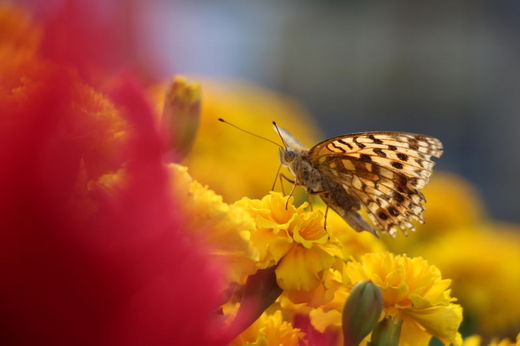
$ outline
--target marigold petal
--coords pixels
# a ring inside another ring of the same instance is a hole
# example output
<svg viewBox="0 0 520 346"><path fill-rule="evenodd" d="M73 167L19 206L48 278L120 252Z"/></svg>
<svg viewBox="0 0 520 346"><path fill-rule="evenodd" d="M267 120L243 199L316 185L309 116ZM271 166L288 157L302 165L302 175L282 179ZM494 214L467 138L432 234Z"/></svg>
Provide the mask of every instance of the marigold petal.
<svg viewBox="0 0 520 346"><path fill-rule="evenodd" d="M457 338L457 333L458 327L462 321L462 309L460 305L456 304L450 304L446 306L437 306L424 309L406 309L402 310L403 315L408 316L421 325L427 332L443 341L446 344L455 342Z"/></svg>
<svg viewBox="0 0 520 346"><path fill-rule="evenodd" d="M256 249L258 249L260 257L259 258L257 264L259 268L264 268L275 265L279 262L282 257L284 257L293 245L292 239L285 237L280 237L275 235L268 231L262 230L257 230L252 233L251 239Z"/></svg>
<svg viewBox="0 0 520 346"><path fill-rule="evenodd" d="M323 244L327 242L330 237L323 227L323 216L319 213L310 213L293 219L290 225L289 231L292 233L294 240L302 245L306 248L310 248L316 244Z"/></svg>
<svg viewBox="0 0 520 346"><path fill-rule="evenodd" d="M341 326L342 315L339 311L334 309L326 311L320 307L316 309L311 310L309 316L313 327L321 333L324 333L327 328L331 326L337 327Z"/></svg>
<svg viewBox="0 0 520 346"><path fill-rule="evenodd" d="M255 227L254 222L250 215L241 208L224 203L221 196L191 178L186 167L176 164L169 165L173 194L182 202L181 206L189 229L192 233L202 237L211 250L211 254L220 260L226 262L228 268L227 273L227 280L233 282L244 283L248 276L256 271L255 261L259 258L256 250L250 247L251 230Z"/></svg>
<svg viewBox="0 0 520 346"><path fill-rule="evenodd" d="M281 261L276 270L277 280L280 287L287 290L303 290L308 291L317 287L321 281L321 277L323 270L330 267L336 259L320 248L314 247L307 249L300 246L294 246Z"/></svg>
<svg viewBox="0 0 520 346"><path fill-rule="evenodd" d="M428 346L431 339L433 335L430 334L422 328L415 322L409 319L405 319L402 324L400 337L399 342L399 346Z"/></svg>

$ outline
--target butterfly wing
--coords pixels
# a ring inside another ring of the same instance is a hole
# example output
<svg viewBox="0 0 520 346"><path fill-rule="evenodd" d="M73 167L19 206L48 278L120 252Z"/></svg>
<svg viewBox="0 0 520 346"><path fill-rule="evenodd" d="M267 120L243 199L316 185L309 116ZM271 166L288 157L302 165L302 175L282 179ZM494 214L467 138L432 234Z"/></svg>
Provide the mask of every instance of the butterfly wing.
<svg viewBox="0 0 520 346"><path fill-rule="evenodd" d="M332 138L322 142L311 148L309 153L311 161L319 168L320 172L328 178L343 186L347 193L357 198L367 211L371 219L379 230L394 235L396 227L400 228L406 233L408 229L415 230L410 219L415 219L422 223L422 219L424 197L419 189L423 188L430 178L434 164L432 157L440 157L442 153L442 144L438 139L428 136L408 133L394 132L366 132Z"/></svg>
<svg viewBox="0 0 520 346"><path fill-rule="evenodd" d="M285 129L281 127L277 126L275 126L275 130L280 136L286 148L294 150L305 150L305 147L291 134Z"/></svg>

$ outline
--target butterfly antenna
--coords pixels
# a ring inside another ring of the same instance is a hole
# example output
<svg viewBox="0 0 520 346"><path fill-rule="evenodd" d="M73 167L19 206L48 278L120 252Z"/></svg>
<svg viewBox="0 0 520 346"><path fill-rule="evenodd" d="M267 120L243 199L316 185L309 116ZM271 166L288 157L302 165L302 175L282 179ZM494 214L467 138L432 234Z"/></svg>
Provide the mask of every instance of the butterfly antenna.
<svg viewBox="0 0 520 346"><path fill-rule="evenodd" d="M284 139L275 121L272 121L272 123L274 126L281 139L283 144L284 144L285 149L287 149L287 144L286 144Z"/></svg>
<svg viewBox="0 0 520 346"><path fill-rule="evenodd" d="M222 122L235 128L239 130L249 134L256 137L267 141L279 147L284 148L284 147L274 141L267 138L251 132L241 128L221 118L218 118L218 121ZM283 138L282 141L283 143Z"/></svg>

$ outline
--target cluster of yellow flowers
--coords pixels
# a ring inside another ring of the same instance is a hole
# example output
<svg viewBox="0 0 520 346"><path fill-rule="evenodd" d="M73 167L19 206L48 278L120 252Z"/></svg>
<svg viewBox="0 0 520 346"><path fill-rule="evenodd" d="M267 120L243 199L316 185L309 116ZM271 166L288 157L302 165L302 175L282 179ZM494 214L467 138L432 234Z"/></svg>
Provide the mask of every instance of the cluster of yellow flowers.
<svg viewBox="0 0 520 346"><path fill-rule="evenodd" d="M356 233L334 213L329 213L327 231L323 227L323 209L320 203L311 210L307 202L294 207L293 200L277 192L268 192L278 163L275 147L216 123L216 118L221 115L246 128L253 128L266 137L270 137L266 131L269 121L258 114L268 114L286 127L294 127L303 139L315 141L317 132L308 120L291 101L243 84L206 82L208 87L202 101L201 123L193 149L183 162L195 176L222 194L224 198L191 178L191 197L184 203L195 208L186 215L200 224L194 228L203 229L215 254L229 263L229 282L244 284L249 276L259 270L273 268L281 294L256 322L234 340L234 344L256 343L263 344L296 344L308 336L294 325L297 317L306 315L314 331L335 335L337 342L342 343L342 310L352 289L358 282L371 281L381 290L385 306L378 320L396 316L402 321L400 345L427 345L433 336L445 343L474 345L480 337L474 336L464 341L458 331L463 318L462 308L451 294L451 286L464 307L466 316L474 322L473 329L483 333L485 341L495 333L508 334L520 320L519 313L510 304L520 306L516 289L520 287L519 273L515 266L520 262L520 247L514 232L498 232L496 224L485 218L484 208L473 188L462 179L450 174L436 172L430 185L425 191L428 201L425 224L409 237L379 240L367 233ZM236 304L223 310L233 315L241 291L235 287L226 304ZM186 168L176 164L175 170L187 176ZM196 200L208 195L203 202ZM219 215L207 216L217 211Z"/></svg>
<svg viewBox="0 0 520 346"><path fill-rule="evenodd" d="M440 268L443 274L453 280L452 290L464 308L465 316L472 324L474 331L478 331L487 337L495 335L508 335L520 326L520 309L511 307L520 306L520 296L516 293L520 287L520 226L495 222L486 215L485 208L476 191L470 184L458 176L442 172L435 172L432 182L423 190L428 199L427 208L425 214L426 224L418 226L418 231L407 238L399 237L394 241L386 241L387 247L394 252L422 256Z"/></svg>
<svg viewBox="0 0 520 346"><path fill-rule="evenodd" d="M270 308L262 314L258 320L235 339L235 343L264 341L268 344L295 344L305 339L305 334L299 329L294 327L293 321L299 316L306 316L315 330L321 333L331 333L341 341L342 311L351 289L360 281L370 281L380 288L383 294L384 310L379 318L396 317L402 321L401 344L412 344L420 339L420 344L426 344L433 335L448 343L461 343L457 331L462 319L461 307L453 302L449 289L450 281L441 279L440 271L422 259L397 256L385 251L383 243L370 234L356 233L335 215L331 214L327 229L324 228L324 214L319 206L310 211L307 201L297 207L293 205L293 199L278 192L271 192L259 199L244 197L233 203L226 203L220 195L190 177L185 166L177 164L170 164L174 196L181 196L183 212L191 229L201 235L215 258L227 264L228 274L224 286L230 288L223 310L232 316L248 278L260 270L274 269L276 285L281 289L281 294L274 297ZM240 163L236 161L234 169L239 170ZM204 135L201 131L198 138L205 140Z"/></svg>
<svg viewBox="0 0 520 346"><path fill-rule="evenodd" d="M461 307L454 303L449 290L450 280L443 280L438 269L420 258L410 258L406 256L396 256L388 252L378 252L377 240L355 232L343 224L332 223L326 231L323 227L323 214L320 210L306 211L306 202L297 208L290 202L286 210L288 197L274 191L260 199L244 198L230 205L226 204L211 190L188 178L185 167L172 165L176 177L183 175L190 183L186 185L182 179L174 179L178 188L187 188L185 206L192 211L186 214L195 225L193 229L205 229L207 241L215 255L223 256L229 265L229 282L244 283L247 277L257 270L275 267L276 282L283 292L271 308L236 340L257 340L267 338L270 344L279 344L286 338L296 341L305 337L300 330L288 327L295 315L309 316L313 328L322 333L326 331L340 335L342 310L352 288L356 283L366 280L371 281L383 291L384 309L381 319L391 316L402 319L401 345L427 344L431 337L435 336L447 343L461 343L457 331L462 319ZM355 242L342 242L333 235L340 232L348 234L350 238L356 238ZM367 252L358 260L347 257L347 253L357 254L365 249L373 249L377 252ZM282 322L282 316L288 316ZM230 298L230 303L237 300Z"/></svg>

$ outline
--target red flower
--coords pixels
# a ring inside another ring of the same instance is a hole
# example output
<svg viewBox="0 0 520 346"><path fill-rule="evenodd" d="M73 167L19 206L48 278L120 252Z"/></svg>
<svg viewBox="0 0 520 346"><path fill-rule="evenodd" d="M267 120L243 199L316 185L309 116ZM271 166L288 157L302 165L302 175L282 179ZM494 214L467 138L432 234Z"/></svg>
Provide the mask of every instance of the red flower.
<svg viewBox="0 0 520 346"><path fill-rule="evenodd" d="M130 76L123 77L108 91L109 99L82 80L84 65L68 58L66 67L58 56L49 53L45 59L38 55L16 54L20 44L7 47L0 42L0 54L7 54L17 61L0 61L0 78L0 90L7 92L0 98L0 192L0 345L191 345L211 343L218 299L216 267L209 265L205 250L184 234L182 221L170 192L167 172L162 162L166 144L155 125L153 114L138 83ZM125 179L118 189L108 189L97 183L103 175L113 173L123 168ZM67 52L67 40L53 43L53 52ZM86 46L91 46L99 38L86 35L80 38ZM0 21L15 10L4 6ZM10 36L8 32L0 32L0 37ZM53 38L45 35L47 42ZM68 30L64 24L60 30Z"/></svg>

